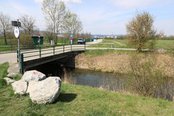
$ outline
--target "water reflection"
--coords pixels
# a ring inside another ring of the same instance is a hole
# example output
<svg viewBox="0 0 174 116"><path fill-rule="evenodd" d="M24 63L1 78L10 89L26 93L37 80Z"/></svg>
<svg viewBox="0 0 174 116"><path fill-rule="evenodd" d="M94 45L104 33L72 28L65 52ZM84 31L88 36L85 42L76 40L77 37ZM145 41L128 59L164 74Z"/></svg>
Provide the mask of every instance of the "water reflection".
<svg viewBox="0 0 174 116"><path fill-rule="evenodd" d="M93 71L77 69L74 70L66 69L64 71L64 81L69 83L74 84L90 86L94 87L101 88L113 91L131 91L129 83L128 84L129 80L128 77L125 75L116 74L110 73L106 73ZM172 80L171 79L162 84L160 86L155 92L153 97L166 99L171 100L173 100L174 92L174 84Z"/></svg>
<svg viewBox="0 0 174 116"><path fill-rule="evenodd" d="M82 70L76 69L77 70L65 71L69 73L67 75L66 73L65 81L69 83L74 84L85 85L95 87L106 89L114 91L120 91L124 90L126 85L126 81L127 79L123 76L119 77L121 76L115 74L109 73L98 72L86 70Z"/></svg>

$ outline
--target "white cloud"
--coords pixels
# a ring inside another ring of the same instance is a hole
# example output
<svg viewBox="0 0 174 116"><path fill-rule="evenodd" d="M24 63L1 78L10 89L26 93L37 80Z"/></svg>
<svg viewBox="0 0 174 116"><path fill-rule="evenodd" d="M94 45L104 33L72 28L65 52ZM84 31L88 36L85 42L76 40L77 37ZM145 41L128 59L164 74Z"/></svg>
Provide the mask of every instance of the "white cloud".
<svg viewBox="0 0 174 116"><path fill-rule="evenodd" d="M41 4L43 1L44 0L34 0L35 2Z"/></svg>
<svg viewBox="0 0 174 116"><path fill-rule="evenodd" d="M115 4L115 5L124 9L134 8L138 8L150 6L156 3L159 3L159 0L110 0L111 2Z"/></svg>
<svg viewBox="0 0 174 116"><path fill-rule="evenodd" d="M64 1L66 3L77 3L78 4L82 2L82 0L61 0Z"/></svg>
<svg viewBox="0 0 174 116"><path fill-rule="evenodd" d="M75 3L78 4L82 2L82 0L60 0L63 1L67 4L71 3ZM43 1L44 0L34 0L35 2L41 4Z"/></svg>

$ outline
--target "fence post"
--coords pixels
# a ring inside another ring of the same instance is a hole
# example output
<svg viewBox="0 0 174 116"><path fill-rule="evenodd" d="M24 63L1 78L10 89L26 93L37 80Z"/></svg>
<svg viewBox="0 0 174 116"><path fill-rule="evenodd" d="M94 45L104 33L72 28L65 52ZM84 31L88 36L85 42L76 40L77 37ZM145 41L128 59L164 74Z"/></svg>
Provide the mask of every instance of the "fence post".
<svg viewBox="0 0 174 116"><path fill-rule="evenodd" d="M24 72L24 59L23 54L24 53L20 54L20 73L23 74Z"/></svg>

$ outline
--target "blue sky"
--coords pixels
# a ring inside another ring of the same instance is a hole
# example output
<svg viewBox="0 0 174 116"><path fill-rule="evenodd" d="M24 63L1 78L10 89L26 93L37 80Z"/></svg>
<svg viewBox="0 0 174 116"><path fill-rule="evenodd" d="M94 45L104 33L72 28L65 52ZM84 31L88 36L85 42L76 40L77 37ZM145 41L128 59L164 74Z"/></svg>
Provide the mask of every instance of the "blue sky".
<svg viewBox="0 0 174 116"><path fill-rule="evenodd" d="M150 13L154 18L154 28L159 32L163 32L167 35L174 35L174 0L120 0L63 0L66 4L67 8L77 14L82 22L84 28L84 32L90 32L93 34L126 34L126 24L135 16L137 12L146 11ZM42 12L41 7L42 0L0 0L0 12L10 15L11 19L14 20L21 16L22 15L26 15L24 14L30 15L36 19L36 25L40 30L44 30L46 27L44 16Z"/></svg>

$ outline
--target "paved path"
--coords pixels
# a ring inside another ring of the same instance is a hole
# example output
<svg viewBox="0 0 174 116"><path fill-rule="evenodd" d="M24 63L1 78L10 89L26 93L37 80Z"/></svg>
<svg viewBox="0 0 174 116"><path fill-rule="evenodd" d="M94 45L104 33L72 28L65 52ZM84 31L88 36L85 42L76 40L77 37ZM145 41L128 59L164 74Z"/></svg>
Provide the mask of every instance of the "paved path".
<svg viewBox="0 0 174 116"><path fill-rule="evenodd" d="M11 63L17 63L16 53L6 53L8 54L2 53L4 54L0 54L0 63L8 62Z"/></svg>

